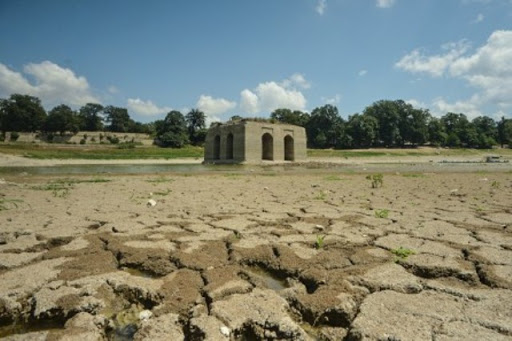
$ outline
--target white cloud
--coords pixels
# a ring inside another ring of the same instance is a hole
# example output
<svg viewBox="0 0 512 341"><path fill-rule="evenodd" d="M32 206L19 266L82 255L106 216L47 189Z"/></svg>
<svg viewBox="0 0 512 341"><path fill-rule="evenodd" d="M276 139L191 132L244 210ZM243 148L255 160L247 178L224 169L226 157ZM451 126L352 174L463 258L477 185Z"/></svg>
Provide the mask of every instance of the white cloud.
<svg viewBox="0 0 512 341"><path fill-rule="evenodd" d="M428 107L425 103L415 99L407 99L409 100L405 100L405 102L411 105L415 108L426 108Z"/></svg>
<svg viewBox="0 0 512 341"><path fill-rule="evenodd" d="M326 0L318 0L317 5L315 8L316 11L319 15L323 15L325 11L327 4L326 5Z"/></svg>
<svg viewBox="0 0 512 341"><path fill-rule="evenodd" d="M0 63L0 95L5 97L15 93L27 94L40 98L44 106L49 107L61 104L66 104L74 106L80 106L90 102L100 102L98 98L93 95L90 89L86 78L82 76L76 76L74 72L70 69L61 67L58 65L49 61L44 61L40 63L29 63L23 67L24 74L12 70L4 64ZM27 79L25 74L34 78L34 85Z"/></svg>
<svg viewBox="0 0 512 341"><path fill-rule="evenodd" d="M414 50L410 53L406 55L399 61L395 65L397 68L414 73L427 73L435 77L441 77L447 69L460 57L467 52L470 46L468 42L464 40L454 43L449 43L442 46L443 50L447 51L445 54L429 56L423 55L419 49Z"/></svg>
<svg viewBox="0 0 512 341"><path fill-rule="evenodd" d="M330 98L322 97L321 99L323 103L334 105L339 104L339 103L341 100L341 96L340 94L336 94L334 97Z"/></svg>
<svg viewBox="0 0 512 341"><path fill-rule="evenodd" d="M388 8L392 7L395 3L396 0L377 0L376 6L380 8Z"/></svg>
<svg viewBox="0 0 512 341"><path fill-rule="evenodd" d="M201 95L199 99L196 104L196 107L203 112L208 115L212 115L221 114L226 112L236 107L236 102L229 101L225 99L221 98L214 98L210 96L205 95Z"/></svg>
<svg viewBox="0 0 512 341"><path fill-rule="evenodd" d="M411 73L422 72L427 73L435 77L443 75L464 81L476 90L470 99L448 103L444 99L439 98L433 102L434 106L441 111L451 111L462 112L469 116L474 116L480 114L483 106L495 106L497 112L501 110L510 110L512 106L512 62L512 31L500 30L492 33L485 44L469 54L468 43L457 43L444 46L450 50L444 56L425 56L414 52L405 56L396 66ZM442 62L434 63L435 59L442 59Z"/></svg>
<svg viewBox="0 0 512 341"><path fill-rule="evenodd" d="M294 74L292 77L280 83L277 83L273 81L261 83L253 90L245 89L241 92L240 107L242 111L253 114L263 112L270 112L278 108L288 108L294 110L304 110L307 102L304 96L300 91L297 90L292 86L297 85L304 87L306 83L310 86L301 74L299 78Z"/></svg>
<svg viewBox="0 0 512 341"><path fill-rule="evenodd" d="M144 101L138 98L134 99L129 98L127 101L127 106L129 110L134 112L140 115L147 116L154 116L167 113L172 110L170 107L159 107L149 100L148 101Z"/></svg>
<svg viewBox="0 0 512 341"><path fill-rule="evenodd" d="M479 23L483 21L485 17L484 16L482 13L479 13L476 18L471 22L474 23Z"/></svg>
<svg viewBox="0 0 512 341"><path fill-rule="evenodd" d="M475 97L465 101L456 101L453 103L449 103L445 101L442 97L433 100L434 112L439 116L444 115L449 112L458 113L462 113L466 115L468 119L472 119L481 115L482 115Z"/></svg>
<svg viewBox="0 0 512 341"><path fill-rule="evenodd" d="M360 77L364 76L369 72L366 70L360 70L358 73L358 74Z"/></svg>
<svg viewBox="0 0 512 341"><path fill-rule="evenodd" d="M299 73L295 73L289 78L284 80L280 85L286 88L292 87L296 86L305 89L309 89L312 85L305 79L304 75L303 75Z"/></svg>

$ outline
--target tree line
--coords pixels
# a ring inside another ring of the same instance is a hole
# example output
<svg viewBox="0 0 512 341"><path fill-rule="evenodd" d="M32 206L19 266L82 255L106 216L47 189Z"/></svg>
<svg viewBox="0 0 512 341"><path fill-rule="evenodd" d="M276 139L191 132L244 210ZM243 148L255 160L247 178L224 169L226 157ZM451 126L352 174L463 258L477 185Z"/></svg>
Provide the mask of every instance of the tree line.
<svg viewBox="0 0 512 341"><path fill-rule="evenodd" d="M70 133L75 134L79 131L103 131L117 133L142 133L152 135L155 139L155 143L165 147L181 147L187 144L199 145L203 143L206 135L206 114L194 108L184 116L178 111L170 111L164 119L148 123L135 122L130 116L127 109L110 105L105 106L95 103L87 103L76 111L64 104L58 105L46 113L39 98L33 96L18 94L13 94L7 99L0 99L0 130L5 138L5 132L40 132L47 136L58 134L62 135Z"/></svg>
<svg viewBox="0 0 512 341"><path fill-rule="evenodd" d="M416 108L402 100L380 100L365 108L363 112L350 115L346 121L340 116L336 106L326 105L313 109L311 113L283 108L277 109L272 112L268 121L299 125L306 129L309 148L337 148L402 147L427 145L449 147L490 148L496 145L512 147L512 119L502 118L496 121L486 115L469 120L464 113L447 113L440 118L434 117L425 109ZM143 133L154 136L156 145L179 148L188 144L203 145L206 135L206 115L198 109L192 109L185 115L175 110L169 112L164 119L148 123L140 123L131 119L127 109L110 105L105 106L95 103L87 103L76 111L64 104L56 106L47 113L36 96L13 94L7 99L0 99L0 132L41 132L47 134L63 134L81 131L103 131L125 133ZM232 116L231 121L243 119L239 116Z"/></svg>
<svg viewBox="0 0 512 341"><path fill-rule="evenodd" d="M285 123L293 124L305 127L308 140L308 148L358 148L381 147L391 148L398 147L412 147L426 145L449 147L482 148L490 148L496 145L512 147L512 119L507 119L503 117L497 122L488 116L479 116L470 121L464 113L454 113L450 112L439 118L432 116L428 110L415 108L402 100L380 100L365 108L364 112L351 115L346 121L340 116L336 107L331 104L316 108L310 114L299 111L293 111L289 109L278 109L271 113L271 119Z"/></svg>

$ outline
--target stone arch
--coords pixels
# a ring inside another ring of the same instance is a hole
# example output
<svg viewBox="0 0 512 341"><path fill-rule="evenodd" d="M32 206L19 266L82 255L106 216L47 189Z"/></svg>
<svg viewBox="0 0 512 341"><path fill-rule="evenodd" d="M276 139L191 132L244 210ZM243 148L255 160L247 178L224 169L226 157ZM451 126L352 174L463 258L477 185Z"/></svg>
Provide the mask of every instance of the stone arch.
<svg viewBox="0 0 512 341"><path fill-rule="evenodd" d="M274 160L273 151L273 137L270 133L266 133L262 135L262 159L265 160Z"/></svg>
<svg viewBox="0 0 512 341"><path fill-rule="evenodd" d="M226 159L231 160L234 158L234 138L233 133L229 133L227 136L226 145Z"/></svg>
<svg viewBox="0 0 512 341"><path fill-rule="evenodd" d="M294 148L294 140L292 136L288 135L287 134L284 138L284 160L289 161L294 161L295 157Z"/></svg>
<svg viewBox="0 0 512 341"><path fill-rule="evenodd" d="M221 140L220 135L216 135L214 139L213 148L213 159L218 160L220 159L220 152Z"/></svg>

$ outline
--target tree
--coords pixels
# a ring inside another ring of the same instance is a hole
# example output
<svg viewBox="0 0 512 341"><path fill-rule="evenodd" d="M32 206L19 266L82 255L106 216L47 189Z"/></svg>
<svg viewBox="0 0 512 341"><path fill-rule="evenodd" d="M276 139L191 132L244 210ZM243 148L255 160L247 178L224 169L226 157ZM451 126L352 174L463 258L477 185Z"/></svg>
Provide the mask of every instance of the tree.
<svg viewBox="0 0 512 341"><path fill-rule="evenodd" d="M428 135L430 144L434 146L442 146L446 145L448 134L444 131L444 127L440 119L435 117L430 117L427 124Z"/></svg>
<svg viewBox="0 0 512 341"><path fill-rule="evenodd" d="M510 149L511 147L512 149L512 119L505 119L503 116L497 126L498 132L498 140L502 147L504 147L504 145L508 145Z"/></svg>
<svg viewBox="0 0 512 341"><path fill-rule="evenodd" d="M103 124L103 120L101 116L103 112L104 108L101 104L92 103L88 103L79 109L79 113L78 115L80 119L80 130L91 131L100 131L104 128Z"/></svg>
<svg viewBox="0 0 512 341"><path fill-rule="evenodd" d="M163 147L167 147L180 148L189 143L188 135L188 131L185 119L181 112L173 110L167 114L164 120L157 123L155 121L155 124L157 131L156 143Z"/></svg>
<svg viewBox="0 0 512 341"><path fill-rule="evenodd" d="M454 142L459 142L459 146L472 147L478 147L478 134L473 124L470 123L465 115L461 113L458 114L449 112L441 118L444 128L449 137L450 142L448 146L454 146ZM456 135L458 139L456 139L451 135Z"/></svg>
<svg viewBox="0 0 512 341"><path fill-rule="evenodd" d="M17 94L12 94L9 99L3 100L1 102L1 121L0 125L3 131L13 131L34 132L41 129L45 120L47 115L38 98L33 96Z"/></svg>
<svg viewBox="0 0 512 341"><path fill-rule="evenodd" d="M105 120L108 124L107 129L112 132L129 132L134 125L134 121L130 117L126 108L115 107L110 105L104 108L104 114L106 115Z"/></svg>
<svg viewBox="0 0 512 341"><path fill-rule="evenodd" d="M306 132L310 146L316 148L332 148L337 147L341 144L344 126L343 119L339 116L337 107L328 104L324 106L316 108L312 111L310 118L306 125Z"/></svg>
<svg viewBox="0 0 512 341"><path fill-rule="evenodd" d="M298 110L293 111L289 109L284 108L280 108L275 110L271 114L271 118L283 123L301 126L304 127L306 126L310 118L310 116L306 113L302 112Z"/></svg>
<svg viewBox="0 0 512 341"><path fill-rule="evenodd" d="M372 146L376 141L377 136L378 132L378 122L376 118L369 115L365 115L355 114L350 116L347 124L346 133L350 136L351 144L349 147L362 148L367 148Z"/></svg>
<svg viewBox="0 0 512 341"><path fill-rule="evenodd" d="M66 105L59 105L50 111L44 125L44 130L47 132L59 132L62 136L66 131L76 133L79 131L79 122L78 117L74 111L70 107Z"/></svg>
<svg viewBox="0 0 512 341"><path fill-rule="evenodd" d="M403 140L400 134L399 123L400 125L400 112L398 102L387 100L382 100L374 103L365 109L363 114L372 116L376 118L378 122L378 127L379 127L377 139L379 145L387 147L392 147L402 143Z"/></svg>
<svg viewBox="0 0 512 341"><path fill-rule="evenodd" d="M205 142L206 134L206 115L201 111L197 109L192 109L185 117L189 134L189 138L193 145L199 145Z"/></svg>
<svg viewBox="0 0 512 341"><path fill-rule="evenodd" d="M420 145L424 144L428 138L428 132L427 123L430 116L428 110L418 109L414 108L411 104L406 103L400 99L394 102L397 107L399 118L399 136L400 144L403 148L404 144Z"/></svg>

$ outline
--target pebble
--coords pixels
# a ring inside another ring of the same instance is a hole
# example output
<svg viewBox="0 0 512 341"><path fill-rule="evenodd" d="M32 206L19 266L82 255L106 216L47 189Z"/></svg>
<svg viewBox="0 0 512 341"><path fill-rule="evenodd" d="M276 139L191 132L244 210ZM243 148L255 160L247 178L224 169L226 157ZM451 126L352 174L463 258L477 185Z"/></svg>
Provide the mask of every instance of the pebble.
<svg viewBox="0 0 512 341"><path fill-rule="evenodd" d="M151 311L147 310L144 310L139 313L139 320L143 321L147 320L152 317L153 313Z"/></svg>
<svg viewBox="0 0 512 341"><path fill-rule="evenodd" d="M152 207L156 206L156 201L152 199L150 199L149 201L148 199L147 205L148 207Z"/></svg>
<svg viewBox="0 0 512 341"><path fill-rule="evenodd" d="M221 326L220 329L221 335L222 333L225 337L229 337L230 333L230 329L229 328L225 326Z"/></svg>

